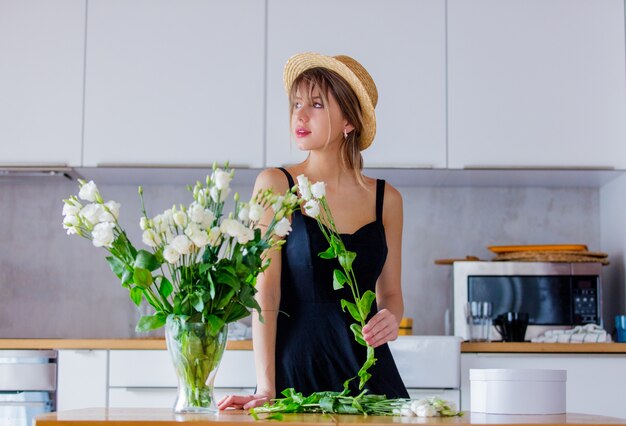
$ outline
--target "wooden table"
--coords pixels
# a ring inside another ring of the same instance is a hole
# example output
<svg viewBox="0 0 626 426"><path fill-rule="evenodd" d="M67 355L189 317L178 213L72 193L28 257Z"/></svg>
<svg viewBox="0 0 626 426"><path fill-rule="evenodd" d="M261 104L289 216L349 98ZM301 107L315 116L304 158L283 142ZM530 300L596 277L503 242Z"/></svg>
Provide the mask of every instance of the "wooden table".
<svg viewBox="0 0 626 426"><path fill-rule="evenodd" d="M296 426L353 424L361 424L371 426L388 426L396 424L441 425L453 424L490 425L590 425L626 425L626 419L592 415L578 414L548 415L489 415L477 413L466 413L461 417L439 418L393 417L346 415L296 414L284 415L283 421L270 421L277 426ZM226 426L251 426L257 423L268 423L269 421L257 422L244 411L232 410L213 415L198 415L192 414L176 415L169 409L101 409L95 408L59 412L36 416L35 426L146 426L150 425L165 426L180 426L181 422L209 425L222 424Z"/></svg>

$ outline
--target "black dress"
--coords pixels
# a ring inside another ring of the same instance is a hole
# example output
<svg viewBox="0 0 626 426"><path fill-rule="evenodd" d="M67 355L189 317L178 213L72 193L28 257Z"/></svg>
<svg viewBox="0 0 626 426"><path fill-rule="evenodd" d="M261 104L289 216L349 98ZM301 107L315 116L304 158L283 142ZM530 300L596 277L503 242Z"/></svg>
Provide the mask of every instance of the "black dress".
<svg viewBox="0 0 626 426"><path fill-rule="evenodd" d="M356 342L349 326L353 321L347 312L342 312L340 300L354 301L347 285L341 290L334 290L332 283L333 270L340 267L337 261L319 258L318 254L329 247L315 219L302 214L298 209L292 216L292 229L282 249L281 292L280 311L278 315L276 345L276 385L277 397L285 388L292 388L306 395L319 391L341 391L345 380L355 376L366 359L366 348ZM363 226L353 234L342 234L341 237L347 249L357 253L353 268L361 294L368 289L374 291L376 282L383 268L387 254L386 238L382 221L382 211L385 181L377 180L376 220ZM389 398L409 398L408 394L399 374L388 345L385 344L375 349L376 364L368 371L373 375L365 386L371 394L385 395ZM358 394L358 376L351 384L351 395ZM282 168L289 181L289 188L294 185L293 177ZM368 321L377 311L375 300Z"/></svg>

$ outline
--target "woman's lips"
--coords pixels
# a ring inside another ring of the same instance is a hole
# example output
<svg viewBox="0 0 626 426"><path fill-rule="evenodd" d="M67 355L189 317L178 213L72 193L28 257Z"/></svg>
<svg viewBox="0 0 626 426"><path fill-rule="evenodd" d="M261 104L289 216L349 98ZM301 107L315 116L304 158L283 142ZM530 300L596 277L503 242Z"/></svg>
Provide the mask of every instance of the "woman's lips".
<svg viewBox="0 0 626 426"><path fill-rule="evenodd" d="M297 128L295 132L296 136L296 137L300 138L305 137L311 133L311 132L306 129L302 128Z"/></svg>

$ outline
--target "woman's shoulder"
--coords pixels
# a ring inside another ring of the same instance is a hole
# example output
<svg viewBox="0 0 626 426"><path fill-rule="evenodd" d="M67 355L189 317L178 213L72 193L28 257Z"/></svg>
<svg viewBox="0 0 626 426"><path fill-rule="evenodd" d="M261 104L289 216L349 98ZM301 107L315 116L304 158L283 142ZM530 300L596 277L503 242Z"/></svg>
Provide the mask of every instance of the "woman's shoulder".
<svg viewBox="0 0 626 426"><path fill-rule="evenodd" d="M289 183L287 177L283 171L278 168L268 168L261 171L257 176L255 183L255 188L260 189L271 189L277 192L285 192L289 187Z"/></svg>
<svg viewBox="0 0 626 426"><path fill-rule="evenodd" d="M393 207L402 207L402 196L400 192L393 186L389 182L385 181L384 196L384 202L385 206L390 205ZM366 184L372 188L376 188L377 182L380 179L364 176Z"/></svg>

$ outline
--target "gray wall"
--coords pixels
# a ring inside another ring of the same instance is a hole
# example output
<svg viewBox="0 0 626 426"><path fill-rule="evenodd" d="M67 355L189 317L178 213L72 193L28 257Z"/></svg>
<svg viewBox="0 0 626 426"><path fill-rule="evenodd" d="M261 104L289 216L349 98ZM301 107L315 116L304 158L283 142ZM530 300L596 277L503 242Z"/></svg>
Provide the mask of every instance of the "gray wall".
<svg viewBox="0 0 626 426"><path fill-rule="evenodd" d="M104 260L105 250L92 247L90 242L76 236L67 237L61 226L62 199L78 192L75 183L65 180L33 178L16 181L0 180L0 338L114 338L135 337L134 325L138 317L137 311ZM592 250L600 250L599 189L447 187L405 187L391 181L402 192L404 199L403 284L405 300L405 316L414 318L414 334L443 334L447 332L445 314L452 305L452 267L434 265L434 259L474 255L484 259L492 259L487 245L512 244L585 243ZM100 185L104 199L114 199L122 204L121 222L136 244L140 246L139 203L135 185ZM182 186L144 186L148 212L152 216L175 203L188 203L191 197ZM251 187L237 188L244 199L250 195Z"/></svg>

